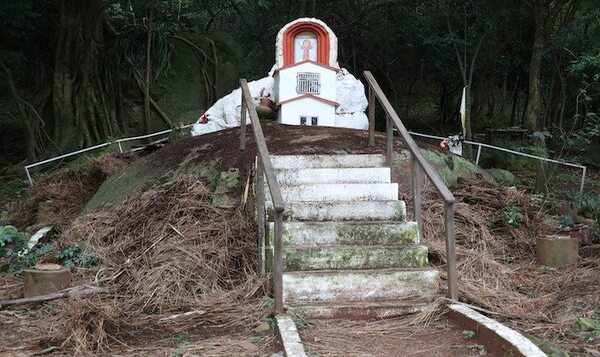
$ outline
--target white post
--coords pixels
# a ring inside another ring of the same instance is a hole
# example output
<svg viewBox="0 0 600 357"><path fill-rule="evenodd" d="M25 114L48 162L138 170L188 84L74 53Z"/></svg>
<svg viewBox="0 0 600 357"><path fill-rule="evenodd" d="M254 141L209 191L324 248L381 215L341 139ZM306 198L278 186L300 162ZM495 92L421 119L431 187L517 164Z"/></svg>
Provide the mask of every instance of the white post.
<svg viewBox="0 0 600 357"><path fill-rule="evenodd" d="M27 167L25 167L25 170L31 187L32 185L33 187L33 181L29 171Z"/></svg>
<svg viewBox="0 0 600 357"><path fill-rule="evenodd" d="M480 164L479 163L480 156L482 147L481 145L478 145L478 149L476 159L476 165Z"/></svg>
<svg viewBox="0 0 600 357"><path fill-rule="evenodd" d="M582 174L580 186L580 193L583 193L584 188L585 178L587 169L588 168L584 166L582 170Z"/></svg>

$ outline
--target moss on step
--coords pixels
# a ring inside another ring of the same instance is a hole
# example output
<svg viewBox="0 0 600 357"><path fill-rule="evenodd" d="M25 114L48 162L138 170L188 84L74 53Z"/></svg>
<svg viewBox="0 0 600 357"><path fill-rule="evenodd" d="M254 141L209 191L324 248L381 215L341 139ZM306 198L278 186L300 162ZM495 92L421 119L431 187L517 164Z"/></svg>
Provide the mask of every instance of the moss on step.
<svg viewBox="0 0 600 357"><path fill-rule="evenodd" d="M414 224L396 225L382 224L350 224L346 225L339 225L337 230L338 244L377 244L400 243L405 243L414 242L418 234L418 226Z"/></svg>
<svg viewBox="0 0 600 357"><path fill-rule="evenodd" d="M419 267L427 265L427 248L423 246L385 247L351 246L343 247L316 247L304 248L286 247L284 251L284 268L289 271L300 270L341 269L373 269L386 268Z"/></svg>
<svg viewBox="0 0 600 357"><path fill-rule="evenodd" d="M283 241L284 245L336 244L341 245L353 245L351 244L363 245L411 244L416 242L418 237L418 228L416 222L400 223L379 223L375 224L361 223L336 223L332 222L312 223L287 222L283 224ZM273 241L273 229L269 229L269 241Z"/></svg>

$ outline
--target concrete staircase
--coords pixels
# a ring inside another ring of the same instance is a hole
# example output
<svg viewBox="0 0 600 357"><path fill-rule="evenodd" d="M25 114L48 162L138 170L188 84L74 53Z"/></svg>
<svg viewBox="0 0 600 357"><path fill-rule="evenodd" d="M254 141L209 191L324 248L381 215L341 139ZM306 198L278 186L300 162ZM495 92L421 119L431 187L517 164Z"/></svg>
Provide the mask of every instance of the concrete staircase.
<svg viewBox="0 0 600 357"><path fill-rule="evenodd" d="M396 316L418 311L438 293L438 271L428 267L427 248L420 244L419 234L416 222L406 222L406 204L398 199L398 185L391 182L391 169L385 166L384 155L295 155L291 156L271 156L285 203L283 234L284 269L283 276L283 300L287 309L318 318L363 318ZM273 224L271 222L266 245L273 246ZM272 202L266 201L267 216L272 218ZM266 186L266 198L270 197Z"/></svg>

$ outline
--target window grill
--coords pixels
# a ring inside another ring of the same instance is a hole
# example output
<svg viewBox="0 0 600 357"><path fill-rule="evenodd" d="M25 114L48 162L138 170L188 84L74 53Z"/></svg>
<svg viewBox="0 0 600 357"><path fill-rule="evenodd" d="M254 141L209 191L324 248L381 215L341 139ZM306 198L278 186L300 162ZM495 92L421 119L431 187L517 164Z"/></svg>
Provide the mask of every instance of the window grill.
<svg viewBox="0 0 600 357"><path fill-rule="evenodd" d="M301 93L318 94L320 93L320 73L305 72L301 72L297 74L297 93Z"/></svg>
<svg viewBox="0 0 600 357"><path fill-rule="evenodd" d="M318 117L314 117L300 116L300 125L308 125L308 124L307 120L310 119L310 125L318 125Z"/></svg>

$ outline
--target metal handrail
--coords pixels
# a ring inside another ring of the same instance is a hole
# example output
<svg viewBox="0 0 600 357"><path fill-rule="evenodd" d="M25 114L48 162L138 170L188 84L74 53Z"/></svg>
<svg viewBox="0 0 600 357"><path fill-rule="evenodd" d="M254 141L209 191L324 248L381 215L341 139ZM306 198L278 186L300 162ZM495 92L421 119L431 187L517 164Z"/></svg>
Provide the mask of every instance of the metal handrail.
<svg viewBox="0 0 600 357"><path fill-rule="evenodd" d="M285 207L280 188L272 163L258 116L246 79L240 78L240 84L242 95L240 137L240 143L239 150L246 150L246 112L249 112L253 135L255 139L257 148L257 191L259 231L259 239L264 239L264 206L265 202L264 187L264 176L266 178L272 200L275 213L274 216L274 284L274 303L275 314L283 313L282 271L283 273L283 244L282 240L283 228L283 214ZM263 247L263 240L259 245Z"/></svg>
<svg viewBox="0 0 600 357"><path fill-rule="evenodd" d="M424 233L421 214L421 196L419 182L419 167L423 170L426 176L444 200L445 206L444 210L446 241L446 263L448 279L448 297L457 301L458 297L456 263L454 213L455 198L429 162L425 159L416 143L412 138L370 71L363 71L369 86L369 105L368 109L369 125L369 146L374 145L375 111L375 99L378 99L386 114L386 156L388 165L392 165L393 147L393 130L395 126L411 155L411 171L414 211L420 234Z"/></svg>

